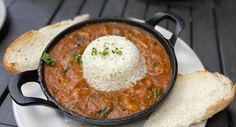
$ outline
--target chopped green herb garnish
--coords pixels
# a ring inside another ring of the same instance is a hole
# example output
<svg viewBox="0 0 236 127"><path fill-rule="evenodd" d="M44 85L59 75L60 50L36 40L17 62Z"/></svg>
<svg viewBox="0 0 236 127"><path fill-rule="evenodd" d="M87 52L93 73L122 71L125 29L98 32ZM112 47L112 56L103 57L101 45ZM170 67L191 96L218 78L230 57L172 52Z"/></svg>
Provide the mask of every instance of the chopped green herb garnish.
<svg viewBox="0 0 236 127"><path fill-rule="evenodd" d="M82 60L82 55L78 52L77 52L74 57L77 63L82 64L83 63Z"/></svg>
<svg viewBox="0 0 236 127"><path fill-rule="evenodd" d="M92 56L97 55L97 49L93 47L92 50L91 55L94 55Z"/></svg>
<svg viewBox="0 0 236 127"><path fill-rule="evenodd" d="M122 51L120 49L116 48L115 49L115 54L120 55L118 56L122 55Z"/></svg>
<svg viewBox="0 0 236 127"><path fill-rule="evenodd" d="M153 88L152 91L155 98L159 97L162 93L161 94L161 89L159 88Z"/></svg>
<svg viewBox="0 0 236 127"><path fill-rule="evenodd" d="M100 109L97 113L101 115L103 115L107 113L107 109L105 108L101 108L103 109Z"/></svg>
<svg viewBox="0 0 236 127"><path fill-rule="evenodd" d="M105 47L102 52L99 52L100 55L104 57L108 55L109 55L109 48L107 47Z"/></svg>
<svg viewBox="0 0 236 127"><path fill-rule="evenodd" d="M155 62L152 64L152 68L156 68L157 67L157 63Z"/></svg>
<svg viewBox="0 0 236 127"><path fill-rule="evenodd" d="M107 56L107 54L108 56L110 52L109 47L104 46L104 49L103 50L98 52L96 48L93 47L92 50L91 55L93 56L98 54L102 56L103 57ZM118 48L113 49L115 50L111 50L112 53L120 56L121 54L122 56L122 51Z"/></svg>
<svg viewBox="0 0 236 127"><path fill-rule="evenodd" d="M47 64L53 67L55 66L56 62L52 59L48 53L44 52L43 53L41 57L41 61L42 60Z"/></svg>
<svg viewBox="0 0 236 127"><path fill-rule="evenodd" d="M112 107L110 106L103 108L98 111L97 113L102 116L105 117L112 111Z"/></svg>

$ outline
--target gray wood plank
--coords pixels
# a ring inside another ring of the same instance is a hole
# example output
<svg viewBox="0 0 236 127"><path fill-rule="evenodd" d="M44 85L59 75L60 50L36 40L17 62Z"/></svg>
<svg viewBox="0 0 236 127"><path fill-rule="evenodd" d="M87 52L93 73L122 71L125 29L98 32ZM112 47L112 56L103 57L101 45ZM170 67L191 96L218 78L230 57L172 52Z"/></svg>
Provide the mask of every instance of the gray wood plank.
<svg viewBox="0 0 236 127"><path fill-rule="evenodd" d="M214 20L213 16L212 9L208 8L204 8L196 7L198 8L193 8L192 16L193 20L193 47L194 50L202 61L207 70L209 70L215 72L221 72L220 66L220 62L219 54L217 49L218 47L216 38ZM213 118L209 119L208 124L207 122L207 127L227 127L228 125L227 113L226 110L223 111L215 115Z"/></svg>
<svg viewBox="0 0 236 127"><path fill-rule="evenodd" d="M107 2L104 0L85 0L85 2L79 13L79 14L88 13L91 15L91 18L99 18L101 16L101 12L103 11L104 2Z"/></svg>
<svg viewBox="0 0 236 127"><path fill-rule="evenodd" d="M212 10L207 8L193 8L193 36L193 48L202 61L206 68L207 69L211 71L221 71L220 69L220 65L218 53L217 46L215 31L214 25L213 18Z"/></svg>
<svg viewBox="0 0 236 127"><path fill-rule="evenodd" d="M127 6L124 13L124 17L133 17L141 19L145 19L145 13L147 5L147 1L143 0L128 0Z"/></svg>
<svg viewBox="0 0 236 127"><path fill-rule="evenodd" d="M102 13L102 17L106 17L110 18L113 17L111 18L117 17L121 17L122 15L123 9L124 11L125 5L127 0L107 0L106 4Z"/></svg>
<svg viewBox="0 0 236 127"><path fill-rule="evenodd" d="M234 0L223 0L225 1L216 0L216 10L217 28L219 43L219 49L221 53L222 63L222 67L224 74L228 76L235 82L236 82L236 61L235 57L236 41L236 35L235 37L236 29L235 30L236 22L236 17L235 13L236 11L235 4L236 6L236 1ZM236 127L236 97L233 102L228 109L229 113L230 121L230 126L232 127Z"/></svg>
<svg viewBox="0 0 236 127"><path fill-rule="evenodd" d="M1 51L5 49L3 47L7 46L15 39L21 34L27 31L27 30L36 29L37 29L47 24L60 2L60 0L41 1L42 0L22 0L20 1L16 1L9 9L9 16L11 21L10 24L9 33L5 39L3 41L0 46L2 47ZM4 53L1 53L1 57L3 54Z"/></svg>
<svg viewBox="0 0 236 127"><path fill-rule="evenodd" d="M14 117L12 106L12 100L9 94L8 94L6 98L0 108L0 115L1 113L0 118L0 123L11 125L17 126L17 124Z"/></svg>
<svg viewBox="0 0 236 127"><path fill-rule="evenodd" d="M214 115L212 118L208 119L206 127L228 127L229 125L228 124L227 111L225 110L222 111Z"/></svg>
<svg viewBox="0 0 236 127"><path fill-rule="evenodd" d="M5 124L1 124L0 122L0 127L16 127L18 126L13 126Z"/></svg>
<svg viewBox="0 0 236 127"><path fill-rule="evenodd" d="M151 0L150 2L149 0L148 7L146 17L146 19L150 19L155 13L160 12L166 11L168 10L167 5L168 4L159 1ZM158 24L158 25L163 27L166 28L167 26L167 21L163 21Z"/></svg>
<svg viewBox="0 0 236 127"><path fill-rule="evenodd" d="M217 24L219 36L219 40L221 44L223 60L225 65L224 70L226 74L227 75L236 82L236 68L235 64L236 62L235 56L236 42L235 44L236 39L235 32L236 34L236 30L234 26L236 25L236 17L235 13L236 11L235 4L236 6L236 1L232 0L225 0L224 2L222 1L218 1L216 7L216 12Z"/></svg>
<svg viewBox="0 0 236 127"><path fill-rule="evenodd" d="M12 6L10 5L12 4L17 0L3 0L4 3L6 7Z"/></svg>
<svg viewBox="0 0 236 127"><path fill-rule="evenodd" d="M9 81L8 82L10 75L11 74L9 74L3 70L2 60L0 60L1 61L0 66L0 71L1 69L0 74L0 79L1 83L0 88L0 106L1 104L4 100L6 96L7 93L6 92L7 85Z"/></svg>
<svg viewBox="0 0 236 127"><path fill-rule="evenodd" d="M53 23L67 19L71 19L77 14L78 10L82 7L84 1L85 3L85 0L65 0L61 7L56 14L54 18L53 18L51 23Z"/></svg>
<svg viewBox="0 0 236 127"><path fill-rule="evenodd" d="M43 26L47 24L48 21L57 7L60 1L58 0L43 1L39 0L20 0L22 1L17 1L8 8L8 14L10 18L10 27L8 30L8 34L6 38L1 42L0 49L0 57L2 58L4 53L7 46L15 39L21 34L31 29L36 29ZM2 93L6 88L8 82L9 74L4 71L2 64L2 59L0 61L0 70L1 68L0 74L0 78L2 83L0 86L0 96Z"/></svg>
<svg viewBox="0 0 236 127"><path fill-rule="evenodd" d="M192 24L191 16L190 7L186 7L174 6L170 6L170 10L169 11L174 13L178 15L183 19L185 23L185 27L180 36L180 38L184 40L190 47L191 45L191 22ZM170 28L167 28L171 31L174 31L175 27L175 25L171 22L167 22L169 23L168 27Z"/></svg>
<svg viewBox="0 0 236 127"><path fill-rule="evenodd" d="M169 4L172 6L176 6L189 7L198 7L213 8L214 6L214 0L169 0L168 3Z"/></svg>

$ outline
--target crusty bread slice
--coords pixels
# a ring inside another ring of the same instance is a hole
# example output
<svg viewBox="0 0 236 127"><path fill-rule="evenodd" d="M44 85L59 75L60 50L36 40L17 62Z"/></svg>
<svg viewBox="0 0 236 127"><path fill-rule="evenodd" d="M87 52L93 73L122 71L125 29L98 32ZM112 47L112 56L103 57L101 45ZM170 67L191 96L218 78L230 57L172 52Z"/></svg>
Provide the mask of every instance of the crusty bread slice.
<svg viewBox="0 0 236 127"><path fill-rule="evenodd" d="M73 20L67 20L56 23L42 28L38 30L32 30L25 33L15 40L7 49L4 55L3 62L4 68L11 73L16 74L16 73L28 70L36 69L38 66L41 54L49 42L60 32L66 28L72 25L85 20L89 19L89 14L85 14L83 15L75 17Z"/></svg>
<svg viewBox="0 0 236 127"><path fill-rule="evenodd" d="M236 88L234 84L225 76L218 73L212 73L205 71L200 72L196 72L191 74L183 75L178 76L176 83L173 89L168 97L157 109L144 124L144 127L188 127L193 124L198 123L211 117L218 112L222 110L228 106L234 97L236 92Z"/></svg>

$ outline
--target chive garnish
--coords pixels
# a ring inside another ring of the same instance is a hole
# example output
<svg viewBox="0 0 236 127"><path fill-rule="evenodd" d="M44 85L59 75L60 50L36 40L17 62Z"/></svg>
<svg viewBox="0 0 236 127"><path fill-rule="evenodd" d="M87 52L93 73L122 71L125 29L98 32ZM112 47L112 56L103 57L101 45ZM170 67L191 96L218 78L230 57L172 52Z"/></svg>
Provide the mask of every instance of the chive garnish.
<svg viewBox="0 0 236 127"><path fill-rule="evenodd" d="M44 52L43 53L41 57L41 61L42 60L47 64L53 67L55 66L56 62L52 59L48 53Z"/></svg>
<svg viewBox="0 0 236 127"><path fill-rule="evenodd" d="M157 63L155 62L152 64L152 68L156 68L157 67Z"/></svg>
<svg viewBox="0 0 236 127"><path fill-rule="evenodd" d="M109 49L110 48L106 47L102 50L104 51L99 52L100 55L104 57L108 55L109 55Z"/></svg>
<svg viewBox="0 0 236 127"><path fill-rule="evenodd" d="M116 48L115 49L115 53L120 56L121 54L122 56L122 51L120 49Z"/></svg>
<svg viewBox="0 0 236 127"><path fill-rule="evenodd" d="M122 55L123 52L118 48L114 48L116 49L110 51L109 48L109 47L104 46L104 49L103 50L98 52L98 50L97 49L93 47L92 50L91 55L93 56L98 54L102 56L103 57L107 56L107 54L108 56L111 51L114 55L115 54L119 56Z"/></svg>
<svg viewBox="0 0 236 127"><path fill-rule="evenodd" d="M94 55L92 56L97 55L97 49L93 47L92 50L91 55Z"/></svg>
<svg viewBox="0 0 236 127"><path fill-rule="evenodd" d="M161 94L161 89L159 88L153 88L152 91L155 98L159 97L162 93Z"/></svg>
<svg viewBox="0 0 236 127"><path fill-rule="evenodd" d="M104 117L105 117L113 110L112 106L108 106L108 107L101 108L99 111L97 111L98 114Z"/></svg>
<svg viewBox="0 0 236 127"><path fill-rule="evenodd" d="M103 108L101 109L97 112L97 113L101 115L103 115L107 113L107 108Z"/></svg>
<svg viewBox="0 0 236 127"><path fill-rule="evenodd" d="M74 57L77 63L82 64L83 63L82 60L82 55L78 52L77 52Z"/></svg>

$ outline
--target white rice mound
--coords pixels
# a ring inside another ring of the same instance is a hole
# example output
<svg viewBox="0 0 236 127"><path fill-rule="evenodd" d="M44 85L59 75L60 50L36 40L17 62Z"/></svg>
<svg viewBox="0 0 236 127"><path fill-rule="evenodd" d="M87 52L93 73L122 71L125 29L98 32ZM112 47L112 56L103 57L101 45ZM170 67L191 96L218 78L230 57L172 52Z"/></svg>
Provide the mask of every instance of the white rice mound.
<svg viewBox="0 0 236 127"><path fill-rule="evenodd" d="M126 88L132 86L138 80L143 78L147 72L145 64L145 59L139 51L137 47L130 41L124 37L112 35L104 36L98 38L90 43L85 50L82 56L83 66L83 75L87 82L93 87L97 90L106 92L119 90L122 88ZM96 55L92 54L93 48L96 48L97 52L103 51L105 47L108 47L109 49L108 55L103 56L98 53ZM121 55L116 55L118 54L112 52L115 48L119 48L122 53Z"/></svg>

